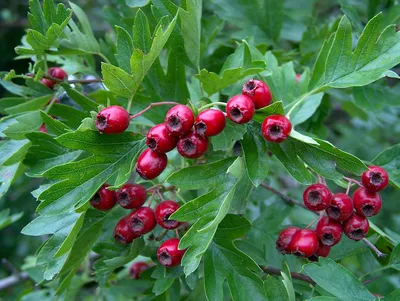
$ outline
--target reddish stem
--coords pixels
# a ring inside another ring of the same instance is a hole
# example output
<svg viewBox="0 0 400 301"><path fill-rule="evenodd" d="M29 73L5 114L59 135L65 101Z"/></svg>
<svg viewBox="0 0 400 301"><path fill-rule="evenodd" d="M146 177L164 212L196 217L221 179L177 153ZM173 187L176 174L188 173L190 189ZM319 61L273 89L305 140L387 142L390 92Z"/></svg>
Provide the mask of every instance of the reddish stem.
<svg viewBox="0 0 400 301"><path fill-rule="evenodd" d="M348 177L343 177L343 179L349 182L351 182L355 183L360 186L363 186L360 182Z"/></svg>
<svg viewBox="0 0 400 301"><path fill-rule="evenodd" d="M143 114L152 108L152 107L164 105L177 105L180 103L174 102L158 102L156 103L152 103L147 107L141 111L137 113L130 116L130 118L131 120Z"/></svg>

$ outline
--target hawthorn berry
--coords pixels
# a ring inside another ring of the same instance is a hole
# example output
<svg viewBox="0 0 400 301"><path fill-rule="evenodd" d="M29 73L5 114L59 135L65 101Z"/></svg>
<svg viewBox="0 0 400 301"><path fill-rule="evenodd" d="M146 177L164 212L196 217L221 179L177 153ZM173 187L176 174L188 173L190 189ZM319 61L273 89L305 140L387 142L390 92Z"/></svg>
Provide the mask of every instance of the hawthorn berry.
<svg viewBox="0 0 400 301"><path fill-rule="evenodd" d="M221 110L209 109L200 113L196 118L194 125L195 130L197 134L208 137L217 135L222 132L225 127L226 123L226 119L224 114Z"/></svg>
<svg viewBox="0 0 400 301"><path fill-rule="evenodd" d="M191 131L179 139L177 146L177 149L180 155L187 158L197 158L203 155L207 150L209 145L209 141L207 137L203 137L197 134L192 130Z"/></svg>
<svg viewBox="0 0 400 301"><path fill-rule="evenodd" d="M158 259L160 263L164 266L169 267L171 267L179 265L184 254L186 250L179 250L178 247L180 240L177 238L172 238L163 242L158 249L157 254Z"/></svg>
<svg viewBox="0 0 400 301"><path fill-rule="evenodd" d="M146 270L150 268L150 267L147 263L143 262L135 262L137 263L133 263L129 271L130 278L135 279L139 279L141 274Z"/></svg>
<svg viewBox="0 0 400 301"><path fill-rule="evenodd" d="M326 210L327 215L333 220L339 221L343 221L350 217L353 212L353 206L351 198L347 195L343 193L336 193L338 194L333 194L332 198L331 203L327 209Z"/></svg>
<svg viewBox="0 0 400 301"><path fill-rule="evenodd" d="M296 82L299 82L301 78L302 75L297 73L296 74Z"/></svg>
<svg viewBox="0 0 400 301"><path fill-rule="evenodd" d="M160 153L155 152L150 149L145 149L138 158L136 170L141 177L146 180L150 180L155 178L161 174L167 165L168 160L166 154Z"/></svg>
<svg viewBox="0 0 400 301"><path fill-rule="evenodd" d="M317 251L319 246L318 237L315 231L307 229L299 229L293 236L288 248L294 256L308 257L312 255Z"/></svg>
<svg viewBox="0 0 400 301"><path fill-rule="evenodd" d="M368 217L374 216L374 215L378 214L381 209L382 205L382 201L379 192L372 192L363 187L359 187L353 194L353 202L354 208L358 214Z"/></svg>
<svg viewBox="0 0 400 301"><path fill-rule="evenodd" d="M386 171L382 168L378 166L370 166L368 170L362 174L361 180L366 189L367 189L372 192L377 192L382 190L387 186L389 179L389 177Z"/></svg>
<svg viewBox="0 0 400 301"><path fill-rule="evenodd" d="M102 133L107 134L116 134L124 132L128 128L130 121L129 113L123 108L119 106L110 106L103 109L97 114L96 119L96 126L98 130Z"/></svg>
<svg viewBox="0 0 400 301"><path fill-rule="evenodd" d="M90 203L92 207L98 210L105 211L112 209L115 206L116 202L116 195L115 191L110 190L106 189L111 185L105 184L96 192L96 194L91 198Z"/></svg>
<svg viewBox="0 0 400 301"><path fill-rule="evenodd" d="M329 255L331 248L331 247L321 244L320 243L319 247L315 253L309 257L308 258L309 260L314 261L318 261L318 258L321 257L327 257Z"/></svg>
<svg viewBox="0 0 400 301"><path fill-rule="evenodd" d="M119 243L124 244L128 244L138 237L132 230L130 225L128 216L125 216L118 222L114 229L114 237Z"/></svg>
<svg viewBox="0 0 400 301"><path fill-rule="evenodd" d="M336 244L341 240L342 234L342 227L341 223L330 219L329 217L322 217L317 224L316 228L315 230L319 239L322 244L328 246L332 246Z"/></svg>
<svg viewBox="0 0 400 301"><path fill-rule="evenodd" d="M42 124L39 129L39 132L47 133L47 129L44 122L43 124L42 122Z"/></svg>
<svg viewBox="0 0 400 301"><path fill-rule="evenodd" d="M54 89L54 87L56 84L56 82L52 80L45 78L43 78L39 81L50 89Z"/></svg>
<svg viewBox="0 0 400 301"><path fill-rule="evenodd" d="M276 249L282 254L292 253L291 252L289 248L290 243L294 234L301 229L298 229L300 228L294 226L290 226L281 231L276 242Z"/></svg>
<svg viewBox="0 0 400 301"><path fill-rule="evenodd" d="M128 217L129 219L129 225L131 229L136 235L140 236L145 234L151 231L155 228L156 224L156 220L155 217L154 212L151 208L147 207L141 207L131 212Z"/></svg>
<svg viewBox="0 0 400 301"><path fill-rule="evenodd" d="M282 142L288 138L292 129L291 123L289 119L283 115L271 115L266 117L262 124L262 134L264 138L268 141L278 143Z"/></svg>
<svg viewBox="0 0 400 301"><path fill-rule="evenodd" d="M343 228L344 232L350 239L358 241L364 238L368 232L369 228L369 223L367 218L356 213L355 213L347 219L343 224Z"/></svg>
<svg viewBox="0 0 400 301"><path fill-rule="evenodd" d="M165 125L166 124L158 124L150 129L147 135L146 141L146 145L151 149L156 152L162 153L166 153L172 150L176 147L178 140L178 138L170 134Z"/></svg>
<svg viewBox="0 0 400 301"><path fill-rule="evenodd" d="M247 96L251 98L251 99L254 103L256 109L259 109L267 106L271 103L272 97L272 96L271 92L269 88L263 81L251 79L245 83L242 88L242 94Z"/></svg>
<svg viewBox="0 0 400 301"><path fill-rule="evenodd" d="M192 110L188 106L182 105L176 105L169 110L166 115L165 122L166 127L171 134L178 137L183 135L190 131L194 123L194 115Z"/></svg>
<svg viewBox="0 0 400 301"><path fill-rule="evenodd" d="M132 209L141 207L145 202L146 200L147 194L146 189L144 186L136 184L125 184L117 191L116 196L118 204L122 207L126 209Z"/></svg>
<svg viewBox="0 0 400 301"><path fill-rule="evenodd" d="M171 200L167 200L160 202L157 206L155 210L155 217L157 222L162 228L170 230L173 229L177 228L180 224L178 221L174 220L169 220L169 216L176 211L179 207L179 205L175 202Z"/></svg>
<svg viewBox="0 0 400 301"><path fill-rule="evenodd" d="M68 76L67 74L62 68L58 67L52 67L48 69L48 73L51 77L56 78L60 80L64 80Z"/></svg>
<svg viewBox="0 0 400 301"><path fill-rule="evenodd" d="M328 187L322 184L313 184L311 185L307 188L306 189L303 194L303 200L305 205L309 210L314 211L319 211L324 210L331 204L332 194Z"/></svg>
<svg viewBox="0 0 400 301"><path fill-rule="evenodd" d="M232 121L239 124L244 124L249 122L253 118L255 111L255 106L251 98L246 95L235 95L227 102L226 111L228 118Z"/></svg>

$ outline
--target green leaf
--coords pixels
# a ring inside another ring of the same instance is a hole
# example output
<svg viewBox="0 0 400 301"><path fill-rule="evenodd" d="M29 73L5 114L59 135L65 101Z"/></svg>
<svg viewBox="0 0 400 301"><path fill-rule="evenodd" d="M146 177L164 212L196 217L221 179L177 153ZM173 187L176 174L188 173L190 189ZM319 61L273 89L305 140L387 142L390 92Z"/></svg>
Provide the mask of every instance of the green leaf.
<svg viewBox="0 0 400 301"><path fill-rule="evenodd" d="M372 160L372 164L383 167L389 175L389 182L397 188L400 189L400 144L397 144L388 148L377 155L377 157Z"/></svg>
<svg viewBox="0 0 400 301"><path fill-rule="evenodd" d="M398 289L394 291L393 292L386 296L382 299L380 300L385 301L395 301L399 300L400 296L400 289Z"/></svg>
<svg viewBox="0 0 400 301"><path fill-rule="evenodd" d="M289 301L288 295L286 290L285 287L282 282L270 275L269 274L264 282L264 287L268 300L272 300Z"/></svg>
<svg viewBox="0 0 400 301"><path fill-rule="evenodd" d="M353 87L353 93L356 105L370 112L376 113L382 111L385 105L392 106L400 106L400 100L398 96L400 92L400 86L397 85L393 87L390 87L381 83L374 83L367 86L361 87Z"/></svg>
<svg viewBox="0 0 400 301"><path fill-rule="evenodd" d="M40 112L36 111L31 112L18 116L16 119L17 122L7 127L3 132L8 137L12 139L19 140L26 139L26 134L30 133L37 130L41 126L42 122Z"/></svg>
<svg viewBox="0 0 400 301"><path fill-rule="evenodd" d="M8 191L11 185L14 181L18 175L22 168L22 164L19 163L21 162L18 162L14 164L9 166L1 166L0 164L0 198Z"/></svg>
<svg viewBox="0 0 400 301"><path fill-rule="evenodd" d="M288 119L289 117L293 127L304 122L312 116L313 116L316 111L321 103L324 93L317 93L319 94L314 94L308 97L297 106L295 108L288 117Z"/></svg>
<svg viewBox="0 0 400 301"><path fill-rule="evenodd" d="M82 120L89 116L89 112L84 112L67 105L61 104L53 104L53 105L48 113L55 116L59 117L65 124L72 128L78 128L81 124Z"/></svg>
<svg viewBox="0 0 400 301"><path fill-rule="evenodd" d="M98 108L98 104L94 101L88 97L84 95L75 89L71 88L72 87L68 84L62 84L62 86L65 90L70 98L83 108L86 111L96 110L96 112Z"/></svg>
<svg viewBox="0 0 400 301"><path fill-rule="evenodd" d="M27 112L31 111L35 111L40 109L44 107L51 99L51 95L46 95L41 97L32 99L26 102L22 103L12 106L9 107L4 110L7 114L18 114Z"/></svg>
<svg viewBox="0 0 400 301"><path fill-rule="evenodd" d="M37 97L41 97L43 94L37 91L32 89L25 86L21 86L14 83L10 81L0 80L0 85L5 89L11 93L19 96L28 97L32 97L30 96Z"/></svg>
<svg viewBox="0 0 400 301"><path fill-rule="evenodd" d="M24 104L26 100L24 97L8 97L0 99L0 112L4 114L6 109L11 107L21 105L19 104Z"/></svg>
<svg viewBox="0 0 400 301"><path fill-rule="evenodd" d="M306 301L339 301L341 300L334 297L318 296L320 297L315 297L311 299L307 299Z"/></svg>
<svg viewBox="0 0 400 301"><path fill-rule="evenodd" d="M10 166L15 164L18 163L23 160L31 144L29 140L25 139L23 140L15 140L1 141L0 144L0 165Z"/></svg>
<svg viewBox="0 0 400 301"><path fill-rule="evenodd" d="M135 19L135 23L133 27L133 44L134 48L141 50L144 54L147 54L150 50L152 45L150 28L148 20L144 12L140 9L139 9L136 14Z"/></svg>
<svg viewBox="0 0 400 301"><path fill-rule="evenodd" d="M22 217L24 213L22 212L15 214L10 215L10 209L8 208L0 211L0 230L4 229L4 228L17 221Z"/></svg>
<svg viewBox="0 0 400 301"><path fill-rule="evenodd" d="M285 114L284 113L284 109L282 103L282 101L277 101L279 102L275 102L266 107L256 110L253 119L258 122L262 123L266 117L276 114L281 115Z"/></svg>
<svg viewBox="0 0 400 301"><path fill-rule="evenodd" d="M160 295L169 289L176 279L172 278L160 278L162 279L157 279L154 284L152 292L157 296Z"/></svg>
<svg viewBox="0 0 400 301"><path fill-rule="evenodd" d="M211 142L213 146L213 150L216 151L220 150L225 151L230 150L232 149L235 142L242 139L246 131L246 128L242 125L241 125L234 123L228 119L226 121L226 125L224 129L221 133L216 136L211 137Z"/></svg>
<svg viewBox="0 0 400 301"><path fill-rule="evenodd" d="M287 276L284 272L281 272L282 277L283 279L282 281L289 297L289 301L296 301L295 291L293 285L291 277ZM290 273L287 274L290 275Z"/></svg>
<svg viewBox="0 0 400 301"><path fill-rule="evenodd" d="M116 48L116 52L115 56L118 62L120 68L122 68L125 72L129 73L130 71L130 58L132 54L134 48L132 39L130 35L124 28L117 26L116 25L117 43Z"/></svg>
<svg viewBox="0 0 400 301"><path fill-rule="evenodd" d="M107 63L102 63L101 67L104 81L105 85L116 95L121 97L128 98L135 93L134 87L139 85L135 81L134 77L126 72L122 69Z"/></svg>
<svg viewBox="0 0 400 301"><path fill-rule="evenodd" d="M50 130L52 132L57 135L60 135L72 130L69 127L60 121L56 119L55 119L44 112L42 110L40 113L43 121L46 125L46 128Z"/></svg>
<svg viewBox="0 0 400 301"><path fill-rule="evenodd" d="M150 1L151 0L125 0L126 4L131 7L142 7L147 5Z"/></svg>

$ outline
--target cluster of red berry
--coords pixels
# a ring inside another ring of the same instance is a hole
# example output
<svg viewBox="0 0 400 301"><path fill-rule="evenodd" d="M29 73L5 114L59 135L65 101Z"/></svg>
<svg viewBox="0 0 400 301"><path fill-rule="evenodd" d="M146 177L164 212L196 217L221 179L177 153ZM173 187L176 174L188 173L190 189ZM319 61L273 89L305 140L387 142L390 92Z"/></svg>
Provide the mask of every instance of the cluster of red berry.
<svg viewBox="0 0 400 301"><path fill-rule="evenodd" d="M61 68L57 67L53 67L48 69L48 73L50 77L57 79L62 81L63 80L68 77L67 73ZM46 78L42 78L41 81L44 85L45 85L50 89L54 89L54 87L59 83L51 79Z"/></svg>
<svg viewBox="0 0 400 301"><path fill-rule="evenodd" d="M324 257L328 256L331 247L337 244L341 239L343 231L350 239L357 241L363 239L369 231L369 223L367 218L378 214L382 206L382 201L379 192L387 186L389 180L388 175L383 168L376 166L370 166L368 170L362 174L360 186L354 193L352 199L345 193L333 194L326 185L320 184L314 184L309 186L303 193L303 198L305 206L311 211L320 213L320 217L315 230L306 229L302 229L292 226L281 231L276 242L276 249L283 254L291 254L315 260L320 256ZM325 210L326 216L323 216Z"/></svg>

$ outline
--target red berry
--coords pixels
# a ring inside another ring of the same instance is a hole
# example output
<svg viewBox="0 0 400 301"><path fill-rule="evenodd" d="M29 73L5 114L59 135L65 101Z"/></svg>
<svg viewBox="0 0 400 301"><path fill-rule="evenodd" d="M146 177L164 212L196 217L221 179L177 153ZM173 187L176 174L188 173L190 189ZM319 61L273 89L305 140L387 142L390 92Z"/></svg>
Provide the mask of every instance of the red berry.
<svg viewBox="0 0 400 301"><path fill-rule="evenodd" d="M49 89L53 89L54 87L57 83L55 81L45 78L43 78L39 81L42 81L40 82L49 88Z"/></svg>
<svg viewBox="0 0 400 301"><path fill-rule="evenodd" d="M293 236L288 248L292 253L297 256L308 257L312 255L318 250L319 244L317 235L314 231L307 229L301 229L296 232Z"/></svg>
<svg viewBox="0 0 400 301"><path fill-rule="evenodd" d="M301 78L301 74L298 74L297 72L296 77L296 82L299 82Z"/></svg>
<svg viewBox="0 0 400 301"><path fill-rule="evenodd" d="M115 191L110 190L106 189L111 185L105 184L96 192L96 194L91 198L90 203L92 207L98 210L105 211L112 209L115 206L116 202L116 195Z"/></svg>
<svg viewBox="0 0 400 301"><path fill-rule="evenodd" d="M153 179L159 176L163 171L166 168L168 160L166 154L160 153L155 152L150 149L145 149L138 158L136 170L140 176L144 179L149 180Z"/></svg>
<svg viewBox="0 0 400 301"><path fill-rule="evenodd" d="M142 207L140 208L135 210L130 213L128 217L129 219L129 225L134 233L139 236L143 235L151 231L155 228L156 224L156 222L154 212L151 208L147 207Z"/></svg>
<svg viewBox="0 0 400 301"><path fill-rule="evenodd" d="M166 153L172 150L176 147L178 141L177 137L171 135L164 124L158 124L150 129L147 135L146 144L149 148L156 152L162 153Z"/></svg>
<svg viewBox="0 0 400 301"><path fill-rule="evenodd" d="M322 184L312 184L304 191L303 196L303 200L306 207L310 210L315 211L319 211L324 210L330 205L332 197L332 194L328 187Z"/></svg>
<svg viewBox="0 0 400 301"><path fill-rule="evenodd" d="M353 194L353 202L354 208L358 214L363 215L367 217L370 217L378 214L381 209L382 205L380 194L377 192L372 192L363 187L359 187Z"/></svg>
<svg viewBox="0 0 400 301"><path fill-rule="evenodd" d="M132 230L129 224L129 220L128 216L125 216L119 221L115 227L114 232L114 237L119 243L123 244L127 244L131 243L134 239L138 237Z"/></svg>
<svg viewBox="0 0 400 301"><path fill-rule="evenodd" d="M118 190L116 196L118 204L122 207L126 209L130 209L139 208L145 203L147 196L146 188L144 186L136 184L125 184Z"/></svg>
<svg viewBox="0 0 400 301"><path fill-rule="evenodd" d="M183 135L187 133L192 127L194 123L194 115L191 109L184 105L176 105L167 112L165 120L165 124L169 132L173 135L178 137Z"/></svg>
<svg viewBox="0 0 400 301"><path fill-rule="evenodd" d="M180 224L178 221L174 220L169 220L169 216L177 210L178 210L179 206L177 203L171 200L167 200L160 202L157 206L155 210L155 217L158 224L162 227L166 229L173 229L177 228Z"/></svg>
<svg viewBox="0 0 400 301"><path fill-rule="evenodd" d="M292 125L288 118L282 115L271 115L266 117L262 124L262 134L264 138L268 141L278 143L282 142L288 138L292 129Z"/></svg>
<svg viewBox="0 0 400 301"><path fill-rule="evenodd" d="M192 130L184 136L180 138L180 139L177 145L177 149L180 155L187 158L197 158L203 155L207 150L209 145L209 141L207 137L203 137L197 134Z"/></svg>
<svg viewBox="0 0 400 301"><path fill-rule="evenodd" d="M267 106L271 103L272 97L272 95L270 89L263 81L251 79L250 80L246 82L243 86L242 90L242 94L247 96L251 98L251 99L254 103L256 109L259 109Z"/></svg>
<svg viewBox="0 0 400 301"><path fill-rule="evenodd" d="M99 131L105 134L115 134L124 132L128 128L130 120L129 113L123 108L119 106L111 106L105 108L98 113L96 117L96 126Z"/></svg>
<svg viewBox="0 0 400 301"><path fill-rule="evenodd" d="M47 129L44 123L43 122L39 129L39 132L47 133Z"/></svg>
<svg viewBox="0 0 400 301"><path fill-rule="evenodd" d="M337 193L332 196L331 204L330 205L326 210L327 215L333 220L339 221L343 221L350 217L353 212L353 206L351 198L347 195L343 193Z"/></svg>
<svg viewBox="0 0 400 301"><path fill-rule="evenodd" d="M291 226L281 231L276 242L276 249L282 254L292 253L291 252L290 248L289 250L289 245L291 241L293 236L296 232L300 230L298 227Z"/></svg>
<svg viewBox="0 0 400 301"><path fill-rule="evenodd" d="M327 257L329 255L331 248L331 247L320 244L319 247L315 253L309 257L308 258L309 260L314 261L318 261L318 258L321 257Z"/></svg>
<svg viewBox="0 0 400 301"><path fill-rule="evenodd" d="M255 111L255 106L252 100L248 96L244 95L236 95L231 98L228 102L226 108L226 112L229 119L234 122L239 124L243 124L249 122L253 118Z"/></svg>
<svg viewBox="0 0 400 301"><path fill-rule="evenodd" d="M378 166L370 166L368 170L362 174L362 182L365 187L366 188L370 191L375 192L382 190L387 186L389 179L389 177L386 171L382 168Z"/></svg>
<svg viewBox="0 0 400 301"><path fill-rule="evenodd" d="M51 77L56 78L60 80L64 80L68 76L66 72L61 68L57 67L53 67L48 69L48 73Z"/></svg>
<svg viewBox="0 0 400 301"><path fill-rule="evenodd" d="M319 239L322 244L328 246L332 246L336 244L341 240L342 234L342 227L341 223L330 219L329 217L322 217L318 223L315 230Z"/></svg>
<svg viewBox="0 0 400 301"><path fill-rule="evenodd" d="M167 267L171 267L179 265L184 254L186 250L179 250L178 247L180 240L176 238L172 238L163 242L158 249L157 254L158 259L161 264Z"/></svg>
<svg viewBox="0 0 400 301"><path fill-rule="evenodd" d="M141 274L146 270L150 268L150 267L147 263L143 262L137 262L133 264L132 265L129 271L130 277L134 279L139 279Z"/></svg>
<svg viewBox="0 0 400 301"><path fill-rule="evenodd" d="M356 213L355 213L343 223L343 228L344 232L350 239L358 241L364 238L368 232L369 228L369 223L367 218Z"/></svg>
<svg viewBox="0 0 400 301"><path fill-rule="evenodd" d="M225 127L226 123L226 119L224 114L221 110L209 109L200 113L196 118L194 125L196 133L202 136L208 137L217 135L222 132Z"/></svg>

